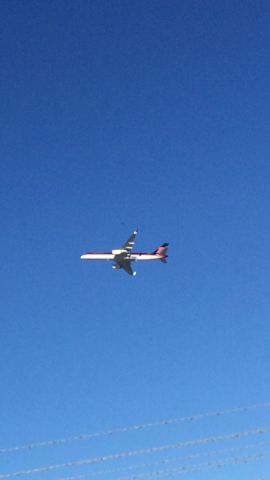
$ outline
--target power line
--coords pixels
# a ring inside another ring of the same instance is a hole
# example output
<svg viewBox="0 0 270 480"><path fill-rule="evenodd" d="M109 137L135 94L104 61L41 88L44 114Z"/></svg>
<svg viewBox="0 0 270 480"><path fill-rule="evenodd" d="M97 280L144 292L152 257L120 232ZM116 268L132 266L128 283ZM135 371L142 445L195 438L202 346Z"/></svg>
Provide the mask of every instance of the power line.
<svg viewBox="0 0 270 480"><path fill-rule="evenodd" d="M46 473L66 468L97 464L102 462L109 461L121 460L121 459L161 452L187 447L200 445L204 445L221 441L236 439L264 434L270 432L270 427L266 427L262 428L259 428L247 431L238 432L222 435L213 436L192 440L178 442L174 444L165 445L157 447L153 447L136 450L132 450L115 454L111 454L79 460L58 464L50 465L27 470L14 472L0 475L0 480L5 480L16 477L23 476L27 476L37 474Z"/></svg>
<svg viewBox="0 0 270 480"><path fill-rule="evenodd" d="M229 453L251 449L265 447L270 445L270 441L265 441L267 442L262 442L245 445L243 446L216 450L208 452L204 452L196 453L184 456L170 457L165 458L155 462L151 462L145 463L135 464L128 466L120 467L113 469L102 470L91 472L86 473L78 475L61 477L57 480L83 480L92 477L109 475L132 470L150 468L160 465L162 465L180 461L184 462L197 459L203 457L208 457L220 455L225 455Z"/></svg>
<svg viewBox="0 0 270 480"><path fill-rule="evenodd" d="M158 471L134 475L126 477L121 477L116 480L145 480L160 477L158 478L180 475L178 474L183 474L192 473L197 471L215 468L220 468L232 465L236 465L264 459L270 458L270 452L264 452L259 454L240 457L232 457L222 461L217 460L217 461L210 462L194 465L179 467L171 470L167 469Z"/></svg>
<svg viewBox="0 0 270 480"><path fill-rule="evenodd" d="M14 447L0 448L0 454L10 453L37 448L60 445L76 442L88 440L95 438L113 435L113 434L130 432L140 430L168 425L178 424L184 422L191 422L200 420L206 418L223 416L228 414L239 413L247 411L270 408L270 401L269 403L257 404L226 409L218 411L209 412L176 418L169 419L141 424L110 429L103 431L83 434L61 438L15 446Z"/></svg>
<svg viewBox="0 0 270 480"><path fill-rule="evenodd" d="M223 460L219 460L197 464L179 467L172 469L167 469L144 473L132 475L124 477L120 477L116 480L145 480L157 477L161 478L164 477L176 476L176 475L192 473L203 470L218 468L223 468L227 466L233 465L237 465L254 461L259 460L270 458L270 452L268 451L253 455L237 457L231 457ZM69 477L78 480L84 478L83 475L80 475L75 477ZM267 480L261 478L260 480Z"/></svg>
<svg viewBox="0 0 270 480"><path fill-rule="evenodd" d="M120 477L116 480L145 480L159 477L159 478L191 473L198 471L215 468L220 468L232 465L237 465L254 461L266 459L270 458L270 452L268 451L253 455L233 457L230 457L226 459L207 462L204 463L185 466L183 466L172 469L157 470L157 471L138 474L133 475L124 477ZM72 477L78 479L83 478L81 475L76 477ZM22 476L24 473L19 474Z"/></svg>

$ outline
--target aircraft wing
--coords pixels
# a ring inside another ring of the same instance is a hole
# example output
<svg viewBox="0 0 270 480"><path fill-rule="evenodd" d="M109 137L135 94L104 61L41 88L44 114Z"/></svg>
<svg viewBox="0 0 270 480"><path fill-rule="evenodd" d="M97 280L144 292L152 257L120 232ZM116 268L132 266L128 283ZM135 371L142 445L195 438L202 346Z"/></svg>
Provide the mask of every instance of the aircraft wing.
<svg viewBox="0 0 270 480"><path fill-rule="evenodd" d="M124 244L120 250L119 251L113 251L113 253L115 252L115 259L114 257L115 263L119 265L119 267L126 271L128 274L133 276L137 273L133 271L131 267L130 253L134 246L135 240L137 234L137 230L135 230Z"/></svg>
<svg viewBox="0 0 270 480"><path fill-rule="evenodd" d="M134 247L135 239L137 235L138 231L136 229L121 248L126 251L129 254L133 248Z"/></svg>
<svg viewBox="0 0 270 480"><path fill-rule="evenodd" d="M133 271L130 264L130 261L124 261L120 263L118 264L120 264L122 269L126 271L128 274L133 276L136 275L136 272Z"/></svg>

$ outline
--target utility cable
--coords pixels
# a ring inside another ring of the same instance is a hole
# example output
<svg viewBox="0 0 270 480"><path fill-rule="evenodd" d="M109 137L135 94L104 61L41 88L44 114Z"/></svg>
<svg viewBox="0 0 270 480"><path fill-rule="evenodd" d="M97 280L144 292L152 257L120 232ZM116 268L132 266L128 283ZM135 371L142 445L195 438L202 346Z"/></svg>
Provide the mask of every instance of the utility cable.
<svg viewBox="0 0 270 480"><path fill-rule="evenodd" d="M125 477L121 477L115 480L145 480L153 478L172 477L181 474L186 474L208 469L221 468L232 465L237 465L247 463L258 460L262 460L270 458L270 451L259 454L240 457L232 457L225 460L209 462L204 463L195 465L185 466L169 470L168 469L162 470Z"/></svg>
<svg viewBox="0 0 270 480"><path fill-rule="evenodd" d="M160 465L164 465L176 462L180 462L193 461L199 458L206 457L220 456L221 455L223 456L229 453L237 452L249 449L252 449L270 446L270 440L265 442L259 442L238 447L229 448L225 449L221 449L208 452L204 452L196 453L184 456L170 457L164 458L155 462L142 463L111 469L95 471L90 472L72 476L65 476L57 479L60 480L83 480L92 477L99 476L103 476L104 478L108 475L116 474L122 472L141 469L150 468Z"/></svg>
<svg viewBox="0 0 270 480"><path fill-rule="evenodd" d="M10 453L37 448L60 445L76 442L88 440L95 438L108 436L119 433L123 433L141 430L168 425L179 424L179 423L196 421L207 418L214 417L218 417L230 414L237 413L246 412L259 409L270 408L270 402L267 403L257 404L226 409L218 411L215 411L169 419L141 424L111 429L92 433L88 433L56 439L15 446L14 447L0 448L0 454Z"/></svg>
<svg viewBox="0 0 270 480"><path fill-rule="evenodd" d="M14 472L0 475L0 480L5 480L21 476L26 476L54 471L61 469L96 464L107 461L122 460L120 459L162 452L187 447L200 445L204 445L228 440L237 439L269 433L270 431L270 427L264 427L251 430L207 437L194 440L183 441L171 444L155 447L145 448L137 450L132 450L115 454L104 455L81 460L71 461L65 463L49 465L44 467L39 467L32 469Z"/></svg>

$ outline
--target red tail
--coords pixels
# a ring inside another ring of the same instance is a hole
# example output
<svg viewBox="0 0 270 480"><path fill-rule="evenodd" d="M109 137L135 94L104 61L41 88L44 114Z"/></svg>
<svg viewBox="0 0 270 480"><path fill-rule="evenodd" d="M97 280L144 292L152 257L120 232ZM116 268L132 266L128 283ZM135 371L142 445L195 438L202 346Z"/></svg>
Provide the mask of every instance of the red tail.
<svg viewBox="0 0 270 480"><path fill-rule="evenodd" d="M166 259L168 255L167 256L168 245L169 245L168 243L164 243L153 252L154 254L159 255L161 256L160 260L164 263L166 263Z"/></svg>

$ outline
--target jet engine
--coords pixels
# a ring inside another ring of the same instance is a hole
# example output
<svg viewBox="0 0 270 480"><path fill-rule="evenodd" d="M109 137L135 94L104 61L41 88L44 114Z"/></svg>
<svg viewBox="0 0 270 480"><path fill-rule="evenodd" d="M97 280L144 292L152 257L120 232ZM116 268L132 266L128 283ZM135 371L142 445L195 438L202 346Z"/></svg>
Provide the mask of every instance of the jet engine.
<svg viewBox="0 0 270 480"><path fill-rule="evenodd" d="M113 249L112 252L113 255L120 255L125 252L125 250L119 249Z"/></svg>
<svg viewBox="0 0 270 480"><path fill-rule="evenodd" d="M113 264L112 267L112 269L121 269L121 266L117 264Z"/></svg>

